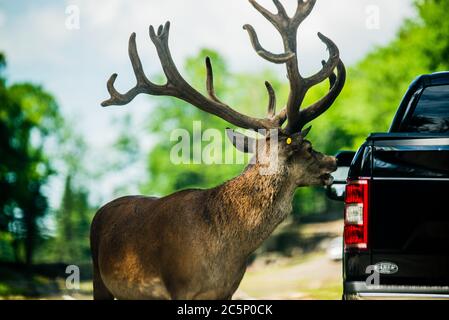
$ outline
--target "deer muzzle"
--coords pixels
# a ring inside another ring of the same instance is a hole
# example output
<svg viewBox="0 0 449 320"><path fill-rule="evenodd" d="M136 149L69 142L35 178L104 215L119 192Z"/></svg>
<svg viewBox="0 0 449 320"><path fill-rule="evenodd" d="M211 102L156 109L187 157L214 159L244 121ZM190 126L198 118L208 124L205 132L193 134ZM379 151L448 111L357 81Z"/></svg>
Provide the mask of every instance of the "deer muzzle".
<svg viewBox="0 0 449 320"><path fill-rule="evenodd" d="M331 173L336 171L338 167L336 158L332 156L325 156L325 157L322 162L322 167L326 172L327 173Z"/></svg>

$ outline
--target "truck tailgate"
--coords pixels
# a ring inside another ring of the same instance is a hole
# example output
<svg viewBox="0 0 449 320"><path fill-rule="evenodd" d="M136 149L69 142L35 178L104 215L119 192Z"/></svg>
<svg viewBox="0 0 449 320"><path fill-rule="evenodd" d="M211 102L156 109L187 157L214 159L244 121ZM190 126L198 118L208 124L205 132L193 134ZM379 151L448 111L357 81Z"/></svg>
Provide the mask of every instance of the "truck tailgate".
<svg viewBox="0 0 449 320"><path fill-rule="evenodd" d="M369 239L372 265L383 262L394 263L398 268L392 272L381 275L381 284L442 286L449 285L449 138L445 137L438 138L432 137L413 138L390 134L387 138L372 138L372 178L370 189Z"/></svg>

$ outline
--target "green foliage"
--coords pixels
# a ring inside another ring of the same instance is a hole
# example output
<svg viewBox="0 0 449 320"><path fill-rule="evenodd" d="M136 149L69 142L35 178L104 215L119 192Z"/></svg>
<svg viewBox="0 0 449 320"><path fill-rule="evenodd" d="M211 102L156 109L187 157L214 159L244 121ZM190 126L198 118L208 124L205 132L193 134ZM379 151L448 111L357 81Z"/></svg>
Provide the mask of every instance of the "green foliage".
<svg viewBox="0 0 449 320"><path fill-rule="evenodd" d="M57 261L79 264L90 260L90 256L89 235L90 225L94 212L91 208L88 201L88 192L84 188L75 186L72 180L72 176L66 176L63 196L60 208L56 213L56 221L57 225L56 236L53 240L50 247L50 252L47 252L47 259Z"/></svg>
<svg viewBox="0 0 449 320"><path fill-rule="evenodd" d="M5 247L9 243L11 249L3 252L12 252L15 260L31 263L33 253L40 240L41 220L48 211L47 199L43 192L43 188L53 171L51 164L45 153L46 144L50 137L56 136L62 122L58 112L58 107L52 96L39 87L28 83L7 86L5 78L0 83L0 154L2 158L0 164L0 187L2 191L0 195L0 240ZM3 54L0 58L0 66L5 66Z"/></svg>
<svg viewBox="0 0 449 320"><path fill-rule="evenodd" d="M114 143L112 147L116 152L116 159L109 165L112 170L121 170L127 167L131 163L137 161L140 156L139 143L137 134L134 132L133 127L132 119L130 114L125 115L125 116L115 120L113 125L117 128L119 133L118 137Z"/></svg>
<svg viewBox="0 0 449 320"><path fill-rule="evenodd" d="M83 139L75 133L69 124L62 119L57 103L52 96L41 87L28 83L8 85L6 79L2 78L0 73L0 153L1 157L0 168L0 250L0 260L31 263L34 256L37 260L46 262L59 261L69 261L83 262L88 260L90 256L88 237L89 227L93 212L88 202L88 192L81 182L87 174L85 159L86 145ZM47 197L44 189L51 175L66 173L66 181L60 209L50 213ZM0 72L5 65L4 56L0 54ZM49 229L48 221L53 221L56 229Z"/></svg>
<svg viewBox="0 0 449 320"><path fill-rule="evenodd" d="M448 36L449 32L449 21L447 18L447 12L448 4L447 0L415 0L415 5L420 16L420 20L416 22L409 22L409 27L405 31L410 34L414 34L415 39L419 39L421 43L415 42L415 46L420 46L422 54L426 59L426 67L430 70L447 70L449 63L449 40ZM419 45L424 43L428 44L424 46Z"/></svg>

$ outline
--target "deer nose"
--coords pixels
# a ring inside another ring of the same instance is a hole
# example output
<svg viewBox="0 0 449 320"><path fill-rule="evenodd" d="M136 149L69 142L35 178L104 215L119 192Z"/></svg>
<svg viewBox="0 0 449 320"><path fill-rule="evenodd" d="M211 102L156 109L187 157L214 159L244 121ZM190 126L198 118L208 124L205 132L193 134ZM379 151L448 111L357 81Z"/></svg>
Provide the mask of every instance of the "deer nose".
<svg viewBox="0 0 449 320"><path fill-rule="evenodd" d="M328 166L327 166L330 171L331 169L331 173L332 172L336 171L338 167L337 160L335 157L331 156L329 156L327 160Z"/></svg>

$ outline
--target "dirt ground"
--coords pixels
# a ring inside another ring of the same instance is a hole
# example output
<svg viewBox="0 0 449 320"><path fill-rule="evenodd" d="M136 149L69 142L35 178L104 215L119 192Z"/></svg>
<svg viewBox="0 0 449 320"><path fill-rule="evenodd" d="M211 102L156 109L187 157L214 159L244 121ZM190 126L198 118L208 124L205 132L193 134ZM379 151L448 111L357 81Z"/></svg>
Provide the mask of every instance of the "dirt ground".
<svg viewBox="0 0 449 320"><path fill-rule="evenodd" d="M300 258L296 258L271 266L258 270L249 269L234 297L236 299L337 299L341 299L342 289L341 273L342 275L341 263L330 260L324 253L319 253Z"/></svg>

